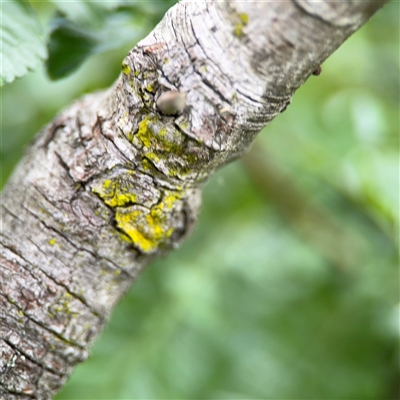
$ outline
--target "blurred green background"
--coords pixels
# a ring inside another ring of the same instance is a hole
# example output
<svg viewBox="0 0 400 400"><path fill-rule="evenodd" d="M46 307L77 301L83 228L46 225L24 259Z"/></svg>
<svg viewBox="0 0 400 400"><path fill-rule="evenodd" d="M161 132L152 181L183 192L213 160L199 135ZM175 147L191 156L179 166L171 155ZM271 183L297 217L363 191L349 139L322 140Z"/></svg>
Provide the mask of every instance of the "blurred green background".
<svg viewBox="0 0 400 400"><path fill-rule="evenodd" d="M250 154L218 172L205 186L202 212L195 232L181 248L151 265L117 307L107 328L94 346L91 357L77 368L58 399L399 399L399 282L398 257L399 181L399 2L393 1L345 43L324 65L320 77L311 77L295 96L292 105L260 134ZM115 23L115 36L121 39L120 47L94 55L74 74L55 82L48 79L44 67L2 88L1 177L3 183L22 155L24 147L44 124L81 94L109 86L117 78L122 60L131 47L151 29L174 1L142 3L127 30L133 9L120 10L124 23ZM40 2L33 5L43 25L49 27L54 15L54 3Z"/></svg>

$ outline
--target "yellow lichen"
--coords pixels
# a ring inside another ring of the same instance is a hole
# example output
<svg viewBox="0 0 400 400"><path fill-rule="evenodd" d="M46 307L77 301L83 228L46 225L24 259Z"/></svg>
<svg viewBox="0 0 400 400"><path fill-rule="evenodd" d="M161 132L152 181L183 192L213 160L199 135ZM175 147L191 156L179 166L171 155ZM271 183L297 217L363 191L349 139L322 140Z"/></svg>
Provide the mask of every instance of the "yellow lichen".
<svg viewBox="0 0 400 400"><path fill-rule="evenodd" d="M57 313L61 313L61 312L63 309L61 305L58 305L54 307L54 309Z"/></svg>
<svg viewBox="0 0 400 400"><path fill-rule="evenodd" d="M122 66L122 72L127 75L129 75L131 71L131 69L127 64L123 63Z"/></svg>
<svg viewBox="0 0 400 400"><path fill-rule="evenodd" d="M243 24L244 25L246 26L248 23L249 19L247 14L245 13L238 13L238 16Z"/></svg>
<svg viewBox="0 0 400 400"><path fill-rule="evenodd" d="M165 204L165 206L168 210L172 209L173 205L177 202L176 201L182 198L182 195L177 192L169 192L164 198L162 204Z"/></svg>
<svg viewBox="0 0 400 400"><path fill-rule="evenodd" d="M180 171L176 168L169 167L168 172L168 176L172 177L176 177L176 176L180 175Z"/></svg>
<svg viewBox="0 0 400 400"><path fill-rule="evenodd" d="M244 33L244 27L248 25L249 19L247 14L245 13L237 13L237 17L235 17L236 21L239 19L239 20L235 25L233 32L236 37L239 38L243 37Z"/></svg>
<svg viewBox="0 0 400 400"><path fill-rule="evenodd" d="M162 203L152 207L152 208L150 212L151 216L155 218L159 218L162 217L163 213L163 205Z"/></svg>
<svg viewBox="0 0 400 400"><path fill-rule="evenodd" d="M133 141L133 137L134 137L132 133L133 132L128 131L126 134L127 139L131 142Z"/></svg>
<svg viewBox="0 0 400 400"><path fill-rule="evenodd" d="M136 176L137 172L133 171L126 171L116 176L107 178L97 183L92 187L92 191L98 195L106 205L112 208L118 234L122 240L132 243L142 252L150 253L167 243L174 230L175 222L174 214L181 211L181 202L184 192L182 188L175 190L165 190L160 201L156 204L149 202L146 196L139 189L135 189ZM199 157L195 154L182 154L185 138L179 130L167 126L150 113L140 121L137 132L133 135L133 140L140 141L145 149L141 165L144 170L154 169L156 164L162 162L167 169L166 174L174 176L191 171L189 167L183 166L175 160L169 158L169 153L180 154L185 163L196 162ZM149 209L140 205L149 206L153 204Z"/></svg>
<svg viewBox="0 0 400 400"><path fill-rule="evenodd" d="M236 37L240 38L242 37L244 33L243 32L243 24L241 23L237 23L239 24L236 24L233 32Z"/></svg>
<svg viewBox="0 0 400 400"><path fill-rule="evenodd" d="M165 174L172 177L180 176L182 168L180 164L172 161L169 155L174 154L181 157L189 163L197 161L197 157L189 155L190 161L183 150L185 139L184 135L177 129L167 126L156 117L151 115L146 115L139 124L138 130L134 136L141 142L144 148L150 150L144 154L144 158L142 161L142 168L146 171L152 168L152 164L158 167L161 163L166 170Z"/></svg>
<svg viewBox="0 0 400 400"><path fill-rule="evenodd" d="M139 210L135 210L127 213L119 211L116 214L116 221L118 226L131 240L135 245L145 252L150 252L156 248L166 237L166 232L161 220L152 216L149 214L145 215L143 211Z"/></svg>
<svg viewBox="0 0 400 400"><path fill-rule="evenodd" d="M112 181L110 179L106 179L103 184L103 189L107 189L112 185Z"/></svg>
<svg viewBox="0 0 400 400"><path fill-rule="evenodd" d="M171 222L172 210L176 202L182 198L183 194L182 192L167 191L164 196L163 200L156 205L152 206L150 210L144 210L136 208L132 210L118 209L115 217L118 228L123 232L122 237L126 241L128 237L132 243L144 252L151 252L159 246L167 241L173 232L174 228L170 227Z"/></svg>
<svg viewBox="0 0 400 400"><path fill-rule="evenodd" d="M139 128L137 134L138 139L142 142L145 147L150 148L151 146L151 138L154 134L154 133L151 128L151 124L153 121L152 117L146 116L139 124Z"/></svg>
<svg viewBox="0 0 400 400"><path fill-rule="evenodd" d="M49 244L52 246L56 243L56 239L54 238L53 238L49 240Z"/></svg>
<svg viewBox="0 0 400 400"><path fill-rule="evenodd" d="M140 140L145 147L154 151L174 152L175 154L179 154L182 150L182 146L185 138L182 133L175 129L168 129L155 117L148 115L139 123L138 131L135 136Z"/></svg>
<svg viewBox="0 0 400 400"><path fill-rule="evenodd" d="M153 152L149 152L145 154L145 157L150 160L154 162L158 162L160 161L160 157L155 153Z"/></svg>
<svg viewBox="0 0 400 400"><path fill-rule="evenodd" d="M123 206L127 204L137 203L137 196L131 192L133 189L133 185L130 183L125 181L121 182L122 181L116 179L114 180L106 179L102 184L101 188L95 187L93 190L93 192L98 194L103 200L107 205L113 208L119 206Z"/></svg>
<svg viewBox="0 0 400 400"><path fill-rule="evenodd" d="M154 166L152 164L148 159L144 158L142 161L142 167L144 171L149 171L154 169Z"/></svg>
<svg viewBox="0 0 400 400"><path fill-rule="evenodd" d="M118 191L115 195L108 203L111 207L122 206L123 206L130 203L136 203L137 201L137 197L135 194L129 193L118 193Z"/></svg>

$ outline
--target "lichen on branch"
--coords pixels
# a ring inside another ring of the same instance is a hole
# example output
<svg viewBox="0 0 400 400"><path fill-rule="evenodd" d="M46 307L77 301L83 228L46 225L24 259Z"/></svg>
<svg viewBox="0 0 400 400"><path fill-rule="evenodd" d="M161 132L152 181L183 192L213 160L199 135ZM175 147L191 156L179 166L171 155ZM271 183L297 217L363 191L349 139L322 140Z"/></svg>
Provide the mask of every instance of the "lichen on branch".
<svg viewBox="0 0 400 400"><path fill-rule="evenodd" d="M199 210L202 184L214 171L243 154L261 128L287 107L294 92L340 44L366 21L385 2L314 2L298 0L291 2L204 2L182 1L172 8L151 34L130 51L123 61L121 75L110 89L84 97L62 112L37 136L3 191L1 200L0 269L0 308L3 312L0 325L0 397L5 400L24 398L50 399L65 382L75 365L87 357L89 347L101 330L114 306L153 257L179 245L192 229Z"/></svg>

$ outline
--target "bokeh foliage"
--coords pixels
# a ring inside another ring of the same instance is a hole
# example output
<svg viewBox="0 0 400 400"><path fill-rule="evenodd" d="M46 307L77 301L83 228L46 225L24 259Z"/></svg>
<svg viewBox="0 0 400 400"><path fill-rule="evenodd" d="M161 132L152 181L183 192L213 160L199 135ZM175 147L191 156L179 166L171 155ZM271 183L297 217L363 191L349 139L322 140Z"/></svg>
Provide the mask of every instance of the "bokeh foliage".
<svg viewBox="0 0 400 400"><path fill-rule="evenodd" d="M117 307L108 327L94 346L91 357L77 369L57 399L157 399L161 398L236 399L399 399L399 283L398 260L399 174L399 2L392 2L349 40L324 64L321 76L311 78L296 94L290 107L261 133L252 151L244 160L225 167L208 182L204 191L204 205L196 231L181 249L152 264ZM33 135L61 109L83 93L109 86L117 76L124 55L164 12L169 2L146 2L149 11L138 12L134 19L140 29L132 41L101 54L92 55L77 72L63 80L50 82L43 68L2 89L1 177L6 179ZM61 15L70 25L88 17L97 30L101 24L89 13L70 15L59 8L55 15L53 3L33 3L44 26ZM133 12L128 3L118 11L127 22ZM125 25L113 35L124 34ZM114 18L110 7L108 19Z"/></svg>

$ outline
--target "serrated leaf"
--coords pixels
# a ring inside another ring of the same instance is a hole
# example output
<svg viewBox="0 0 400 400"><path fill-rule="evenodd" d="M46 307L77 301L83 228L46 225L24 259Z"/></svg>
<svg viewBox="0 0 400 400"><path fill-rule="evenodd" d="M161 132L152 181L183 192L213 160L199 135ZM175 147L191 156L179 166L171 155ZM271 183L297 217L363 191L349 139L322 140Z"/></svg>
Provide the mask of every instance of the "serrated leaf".
<svg viewBox="0 0 400 400"><path fill-rule="evenodd" d="M11 1L1 4L0 40L2 44L0 51L0 56L2 64L0 75L0 86L11 82L16 78L22 77L30 70L35 69L42 60L46 58L47 54L46 47L43 41L41 27L29 5L20 1Z"/></svg>

